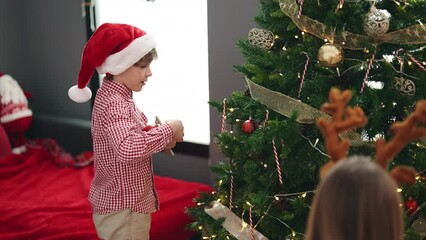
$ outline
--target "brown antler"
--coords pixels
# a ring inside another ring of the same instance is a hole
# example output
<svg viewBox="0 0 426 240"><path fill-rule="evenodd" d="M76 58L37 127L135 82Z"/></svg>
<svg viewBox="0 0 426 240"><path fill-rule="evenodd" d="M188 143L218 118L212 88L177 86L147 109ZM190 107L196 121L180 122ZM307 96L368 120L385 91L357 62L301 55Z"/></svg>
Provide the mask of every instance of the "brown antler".
<svg viewBox="0 0 426 240"><path fill-rule="evenodd" d="M389 163L409 142L420 138L426 136L426 130L424 127L426 124L426 100L417 101L415 112L411 113L403 122L395 122L391 127L392 139L386 143L384 139L378 139L376 142L376 162L385 169L387 169ZM390 174L396 181L399 185L406 184L415 184L415 179L416 171L411 167L398 166L393 168ZM422 127L418 125L424 125Z"/></svg>
<svg viewBox="0 0 426 240"><path fill-rule="evenodd" d="M319 172L322 178L335 162L345 158L349 148L350 143L348 139L340 140L338 134L353 128L365 126L368 120L365 116L363 110L358 107L352 108L346 106L352 97L352 93L348 90L342 92L336 88L332 88L329 93L329 103L324 103L321 108L321 111L331 113L332 117L331 121L320 117L317 121L317 125L323 134L326 144L326 149L330 156L330 161L323 166Z"/></svg>

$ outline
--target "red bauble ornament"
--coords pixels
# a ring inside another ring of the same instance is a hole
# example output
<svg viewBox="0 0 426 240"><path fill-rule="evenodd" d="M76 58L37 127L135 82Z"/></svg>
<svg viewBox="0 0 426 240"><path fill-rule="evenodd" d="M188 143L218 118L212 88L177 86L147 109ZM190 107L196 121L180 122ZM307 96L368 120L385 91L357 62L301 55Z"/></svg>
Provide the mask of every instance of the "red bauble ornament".
<svg viewBox="0 0 426 240"><path fill-rule="evenodd" d="M249 134L253 133L254 129L255 128L253 123L252 120L248 119L250 120L246 120L242 125L242 129L243 133L248 134Z"/></svg>
<svg viewBox="0 0 426 240"><path fill-rule="evenodd" d="M418 206L417 202L414 198L410 197L409 197L407 201L405 203L406 210L411 214L412 213L416 210L417 210Z"/></svg>
<svg viewBox="0 0 426 240"><path fill-rule="evenodd" d="M147 125L147 126L143 128L143 131L149 131L150 129L158 127L155 125Z"/></svg>

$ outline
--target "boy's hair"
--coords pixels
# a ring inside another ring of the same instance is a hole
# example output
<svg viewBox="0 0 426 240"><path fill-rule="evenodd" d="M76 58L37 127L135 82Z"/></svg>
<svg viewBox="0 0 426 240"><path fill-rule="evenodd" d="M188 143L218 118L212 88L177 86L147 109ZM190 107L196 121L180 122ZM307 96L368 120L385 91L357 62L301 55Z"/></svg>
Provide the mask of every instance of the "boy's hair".
<svg viewBox="0 0 426 240"><path fill-rule="evenodd" d="M140 66L147 63L151 63L153 60L158 58L158 55L156 49L154 48L148 53L134 64L133 66ZM114 76L110 74L108 74L103 78L106 80L113 80L114 78Z"/></svg>
<svg viewBox="0 0 426 240"><path fill-rule="evenodd" d="M156 50L155 48L153 49L138 61L134 64L134 66L138 66L145 63L151 63L153 60L158 58L158 55Z"/></svg>
<svg viewBox="0 0 426 240"><path fill-rule="evenodd" d="M403 221L401 203L401 197L397 190L396 184L387 171L382 168L368 157L359 156L355 156L347 159L348 160L338 162L335 166L321 182L314 198L308 221L305 240L327 240L334 239L357 240L403 240Z"/></svg>

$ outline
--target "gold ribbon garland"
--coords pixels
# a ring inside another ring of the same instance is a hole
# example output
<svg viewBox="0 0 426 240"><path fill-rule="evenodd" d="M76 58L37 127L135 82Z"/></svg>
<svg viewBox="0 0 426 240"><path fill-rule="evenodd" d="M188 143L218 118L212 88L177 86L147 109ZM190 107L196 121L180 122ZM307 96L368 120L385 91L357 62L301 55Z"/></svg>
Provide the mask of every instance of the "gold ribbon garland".
<svg viewBox="0 0 426 240"><path fill-rule="evenodd" d="M296 121L300 123L307 124L314 124L317 118L322 117L328 119L332 118L327 114L322 112L314 108L307 104L276 91L272 91L266 88L255 83L246 77L246 81L248 85L252 98L257 101L265 105L269 108L287 117L289 117L296 111L298 115Z"/></svg>
<svg viewBox="0 0 426 240"><path fill-rule="evenodd" d="M290 117L294 112L297 112L297 116L296 121L303 124L315 124L317 119L321 117L327 119L331 119L331 116L311 106L300 101L283 94L279 92L273 91L257 84L252 81L249 78L245 77L252 98L278 113L286 117ZM371 144L362 140L361 136L356 132L352 130L340 135L341 138L346 138L350 139L352 146L359 146L367 144Z"/></svg>
<svg viewBox="0 0 426 240"><path fill-rule="evenodd" d="M210 206L205 208L205 212L209 215L216 220L222 219L224 218L222 225L229 233L237 239L240 240L254 239L255 240L269 240L263 234L254 229L250 229L250 225L234 214L230 209L223 205L218 201L213 201ZM251 230L253 230L254 236L252 234Z"/></svg>
<svg viewBox="0 0 426 240"><path fill-rule="evenodd" d="M345 31L339 35L335 35L334 31L327 30L327 26L325 24L302 15L298 19L298 14L299 8L297 4L294 0L279 0L279 4L281 9L284 14L291 18L295 25L301 30L322 39L326 39L332 42L339 44L343 48L355 50L361 50L367 47L366 43L371 43L378 45L382 43L401 44L407 45L412 44L422 44L426 43L426 26L422 24L418 24L402 29L382 35L371 37L364 35L356 34Z"/></svg>

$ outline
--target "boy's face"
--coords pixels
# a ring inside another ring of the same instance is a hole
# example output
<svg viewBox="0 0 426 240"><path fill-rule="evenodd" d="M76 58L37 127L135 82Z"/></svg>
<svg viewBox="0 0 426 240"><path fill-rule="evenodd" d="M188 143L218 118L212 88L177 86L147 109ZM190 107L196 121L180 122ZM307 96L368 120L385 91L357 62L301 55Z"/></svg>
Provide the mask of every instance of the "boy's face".
<svg viewBox="0 0 426 240"><path fill-rule="evenodd" d="M137 92L141 91L143 86L145 85L148 79L152 74L150 66L150 63L145 63L143 62L136 66L132 66L122 73L118 75L114 76L114 80L122 84L132 91Z"/></svg>

